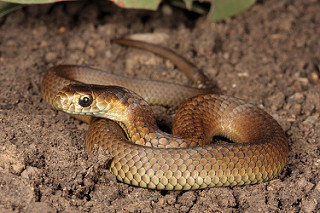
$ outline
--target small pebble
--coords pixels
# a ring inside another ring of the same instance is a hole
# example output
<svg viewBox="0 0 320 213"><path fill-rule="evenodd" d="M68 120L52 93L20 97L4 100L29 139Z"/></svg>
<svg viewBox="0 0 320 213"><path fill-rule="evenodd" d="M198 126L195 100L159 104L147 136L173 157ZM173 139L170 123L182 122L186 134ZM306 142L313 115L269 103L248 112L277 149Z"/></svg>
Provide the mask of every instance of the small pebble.
<svg viewBox="0 0 320 213"><path fill-rule="evenodd" d="M169 35L165 33L160 33L161 32L157 33L150 33L138 34L134 34L130 35L130 39L138 40L143 41L149 42L157 44L163 43L169 39L170 37Z"/></svg>
<svg viewBox="0 0 320 213"><path fill-rule="evenodd" d="M161 206L165 206L167 202L166 201L164 198L160 198L158 201L158 205Z"/></svg>
<svg viewBox="0 0 320 213"><path fill-rule="evenodd" d="M317 122L318 118L317 116L311 116L307 117L303 122L303 126L304 125L312 126Z"/></svg>
<svg viewBox="0 0 320 213"><path fill-rule="evenodd" d="M94 58L96 56L96 52L94 48L90 47L88 47L85 49L85 53L91 57Z"/></svg>
<svg viewBox="0 0 320 213"><path fill-rule="evenodd" d="M63 26L59 28L59 32L61 33L65 33L66 31L66 27Z"/></svg>
<svg viewBox="0 0 320 213"><path fill-rule="evenodd" d="M15 146L12 145L11 147L7 147L7 149L1 150L0 155L0 170L1 172L6 171L8 171L14 174L19 174L23 171L25 167L25 163L23 157L20 156L17 151Z"/></svg>
<svg viewBox="0 0 320 213"><path fill-rule="evenodd" d="M315 188L320 194L320 181L319 181L316 186Z"/></svg>
<svg viewBox="0 0 320 213"><path fill-rule="evenodd" d="M311 73L309 78L311 83L315 85L318 84L319 80L319 75L315 72L313 72Z"/></svg>
<svg viewBox="0 0 320 213"><path fill-rule="evenodd" d="M300 115L301 111L301 104L292 104L292 106L290 108L290 113L293 115Z"/></svg>
<svg viewBox="0 0 320 213"><path fill-rule="evenodd" d="M58 54L55 52L50 52L46 53L45 57L45 61L48 63L56 61Z"/></svg>
<svg viewBox="0 0 320 213"><path fill-rule="evenodd" d="M297 79L299 83L300 82L303 86L307 86L309 83L309 79L307 78L301 77Z"/></svg>
<svg viewBox="0 0 320 213"><path fill-rule="evenodd" d="M68 49L74 50L78 49L79 50L83 50L85 46L85 44L82 40L78 38L73 38L75 39L71 39L68 44Z"/></svg>
<svg viewBox="0 0 320 213"><path fill-rule="evenodd" d="M32 180L38 178L39 178L40 174L41 173L39 169L35 167L27 166L27 168L21 173L21 177L23 177L23 178Z"/></svg>
<svg viewBox="0 0 320 213"><path fill-rule="evenodd" d="M162 13L166 16L171 16L173 13L173 11L171 7L167 5L163 5L162 9Z"/></svg>
<svg viewBox="0 0 320 213"><path fill-rule="evenodd" d="M6 47L14 48L18 48L19 47L19 43L17 42L16 38L9 38L11 39L7 39L5 42Z"/></svg>
<svg viewBox="0 0 320 213"><path fill-rule="evenodd" d="M304 97L302 93L295 93L294 95L290 96L287 100L288 103L293 102L302 103L304 101Z"/></svg>

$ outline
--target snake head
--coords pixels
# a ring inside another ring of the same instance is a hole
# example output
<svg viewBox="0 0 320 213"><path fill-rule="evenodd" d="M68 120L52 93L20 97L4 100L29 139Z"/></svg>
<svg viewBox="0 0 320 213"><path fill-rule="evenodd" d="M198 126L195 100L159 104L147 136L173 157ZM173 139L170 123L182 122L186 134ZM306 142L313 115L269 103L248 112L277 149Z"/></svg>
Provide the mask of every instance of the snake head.
<svg viewBox="0 0 320 213"><path fill-rule="evenodd" d="M66 112L70 114L79 115L88 115L96 117L107 118L116 121L124 122L125 119L127 119L129 105L136 105L133 103L131 103L133 99L132 96L137 97L126 89L121 87L115 86L86 85L76 84L72 84L65 87L61 90L58 93L55 97L53 103L54 107L58 110Z"/></svg>
<svg viewBox="0 0 320 213"><path fill-rule="evenodd" d="M65 87L61 90L58 93L55 97L54 102L54 107L58 110L59 110L72 114L80 114L78 115L90 114L95 105L96 100L95 95L90 85L79 85L75 84L73 85L69 85Z"/></svg>

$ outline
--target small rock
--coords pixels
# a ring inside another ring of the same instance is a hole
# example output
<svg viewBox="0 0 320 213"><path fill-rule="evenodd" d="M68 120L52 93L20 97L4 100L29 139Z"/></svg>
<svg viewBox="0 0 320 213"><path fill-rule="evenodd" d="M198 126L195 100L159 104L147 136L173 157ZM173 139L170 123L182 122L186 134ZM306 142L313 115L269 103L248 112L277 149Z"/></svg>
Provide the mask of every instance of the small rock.
<svg viewBox="0 0 320 213"><path fill-rule="evenodd" d="M316 186L315 188L320 194L320 181L319 181Z"/></svg>
<svg viewBox="0 0 320 213"><path fill-rule="evenodd" d="M94 43L93 44L94 50L99 53L104 53L102 52L106 51L106 42L102 39L96 39Z"/></svg>
<svg viewBox="0 0 320 213"><path fill-rule="evenodd" d="M288 103L293 102L302 103L304 100L304 95L301 93L296 93L291 96L287 98L287 101Z"/></svg>
<svg viewBox="0 0 320 213"><path fill-rule="evenodd" d="M315 211L316 209L317 204L318 204L317 200L313 199L310 199L306 198L308 199L303 199L301 204L302 206L302 211L307 213L311 212L310 213Z"/></svg>
<svg viewBox="0 0 320 213"><path fill-rule="evenodd" d="M68 49L74 50L78 49L79 50L83 50L85 46L85 43L79 38L73 38L75 39L70 39L69 43L68 44Z"/></svg>
<svg viewBox="0 0 320 213"><path fill-rule="evenodd" d="M302 123L304 126L312 128L311 127L317 122L318 118L317 116L308 116Z"/></svg>
<svg viewBox="0 0 320 213"><path fill-rule="evenodd" d="M48 29L46 25L42 25L44 26L40 26L33 29L32 32L33 36L37 37L38 38L39 38L46 35L47 33L48 35Z"/></svg>
<svg viewBox="0 0 320 213"><path fill-rule="evenodd" d="M38 179L40 175L40 173L39 169L38 169L35 167L28 166L21 174L21 178L22 177L26 179L35 180L33 179Z"/></svg>
<svg viewBox="0 0 320 213"><path fill-rule="evenodd" d="M167 5L163 5L161 10L164 15L167 16L171 16L173 13L173 11L171 7Z"/></svg>
<svg viewBox="0 0 320 213"><path fill-rule="evenodd" d="M166 200L166 202L170 205L172 205L176 203L176 198L173 194L171 195L167 195L165 196Z"/></svg>
<svg viewBox="0 0 320 213"><path fill-rule="evenodd" d="M183 206L185 206L189 208L192 207L192 206L196 199L196 196L193 191L189 191L185 193L178 198L177 202L181 204Z"/></svg>
<svg viewBox="0 0 320 213"><path fill-rule="evenodd" d="M61 34L66 32L67 28L66 30L66 27L62 26L60 27L59 27L58 31L60 32L58 33L62 33Z"/></svg>
<svg viewBox="0 0 320 213"><path fill-rule="evenodd" d="M309 83L309 79L307 78L301 77L297 79L299 83L300 82L303 86L307 86Z"/></svg>
<svg viewBox="0 0 320 213"><path fill-rule="evenodd" d="M14 48L18 48L20 46L19 43L18 43L16 38L15 37L11 37L4 42L4 43L6 46L7 47Z"/></svg>
<svg viewBox="0 0 320 213"><path fill-rule="evenodd" d="M91 47L87 47L85 51L86 54L93 58L96 56L96 53L95 49Z"/></svg>
<svg viewBox="0 0 320 213"><path fill-rule="evenodd" d="M297 116L295 115L300 115L301 113L301 107L302 109L301 104L292 104L292 106L290 108L290 112L291 114Z"/></svg>
<svg viewBox="0 0 320 213"><path fill-rule="evenodd" d="M315 124L317 122L318 118L318 116L310 116L306 118L303 123Z"/></svg>
<svg viewBox="0 0 320 213"><path fill-rule="evenodd" d="M8 57L15 57L17 54L17 52L20 47L20 46L19 42L18 42L16 37L11 37L9 38L4 41L3 42L1 46L2 46L0 50L4 52L2 53Z"/></svg>
<svg viewBox="0 0 320 213"><path fill-rule="evenodd" d="M10 172L14 174L20 174L25 167L25 163L24 160L18 153L15 146L13 145L5 148L0 151L0 172L1 170L5 171Z"/></svg>
<svg viewBox="0 0 320 213"><path fill-rule="evenodd" d="M310 191L314 186L314 184L306 180L308 179L304 178L301 178L297 183L298 186L302 188L304 188L305 191Z"/></svg>
<svg viewBox="0 0 320 213"><path fill-rule="evenodd" d="M158 205L161 206L165 206L167 204L166 199L162 198L161 197L158 201Z"/></svg>
<svg viewBox="0 0 320 213"><path fill-rule="evenodd" d="M46 53L45 57L45 61L48 63L56 61L57 59L58 54L55 52L49 52L47 53Z"/></svg>
<svg viewBox="0 0 320 213"><path fill-rule="evenodd" d="M319 76L316 72L312 72L309 77L311 83L315 85L318 84L319 80Z"/></svg>
<svg viewBox="0 0 320 213"><path fill-rule="evenodd" d="M320 110L320 96L319 89L317 92L317 90L315 91L310 91L307 93L305 101L303 105L302 104L303 110L303 111L306 115L310 115L314 110Z"/></svg>
<svg viewBox="0 0 320 213"><path fill-rule="evenodd" d="M157 33L152 33L136 34L130 35L129 39L130 38L131 39L143 41L149 42L157 44L163 43L169 39L170 37L169 35L165 33L160 33L161 32Z"/></svg>

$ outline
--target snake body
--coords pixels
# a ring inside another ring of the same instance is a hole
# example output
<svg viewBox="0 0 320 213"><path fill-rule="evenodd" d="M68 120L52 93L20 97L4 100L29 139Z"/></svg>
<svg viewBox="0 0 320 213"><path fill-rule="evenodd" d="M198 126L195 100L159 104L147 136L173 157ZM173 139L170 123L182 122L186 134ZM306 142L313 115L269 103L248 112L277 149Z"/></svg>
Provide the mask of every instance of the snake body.
<svg viewBox="0 0 320 213"><path fill-rule="evenodd" d="M78 118L90 124L86 139L86 144L89 151L93 149L94 144L101 146L107 150L112 157L110 165L110 170L119 181L136 186L162 190L188 190L219 186L229 186L260 183L277 177L286 163L288 154L288 142L280 125L269 115L261 109L240 99L222 95L210 94L208 89L191 87L163 82L129 79L104 72L97 69L79 66L65 65L54 67L48 70L44 76L42 83L42 93L46 102L56 109L73 114ZM165 133L158 128L149 103L170 106L180 105L185 99L189 99L181 105L176 114L173 126L173 134ZM215 144L211 142L213 136L220 136L230 139L234 143ZM176 59L172 59L175 64L180 64L182 69L194 66L186 64L178 55ZM194 81L204 85L206 81L201 73ZM125 40L118 40L119 43L135 46L135 41ZM142 42L145 47L137 46L142 48L151 46ZM151 45L152 50L158 48ZM110 85L101 86L96 84Z"/></svg>

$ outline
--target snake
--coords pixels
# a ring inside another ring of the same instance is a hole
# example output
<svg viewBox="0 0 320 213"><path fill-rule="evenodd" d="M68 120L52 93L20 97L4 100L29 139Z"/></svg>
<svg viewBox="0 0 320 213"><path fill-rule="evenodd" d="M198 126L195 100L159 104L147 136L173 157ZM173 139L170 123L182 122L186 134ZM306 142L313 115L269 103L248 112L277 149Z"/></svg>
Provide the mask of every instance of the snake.
<svg viewBox="0 0 320 213"><path fill-rule="evenodd" d="M108 152L111 157L108 168L118 181L138 187L160 190L192 190L223 186L235 186L253 184L269 181L279 176L285 165L288 157L288 142L285 133L277 121L262 109L242 99L220 94L215 94L210 87L206 76L191 63L171 50L154 44L125 38L114 40L119 44L131 46L147 50L171 60L173 64L184 72L196 85L189 86L169 82L139 79L126 77L106 72L102 70L86 66L76 65L59 65L49 68L44 75L41 85L41 90L44 100L52 107L57 110L63 111L89 124L86 139L86 147L89 153L98 145ZM160 130L150 105L162 105L168 107L178 107L173 123L172 134ZM224 142L216 142L214 138L224 138Z"/></svg>

